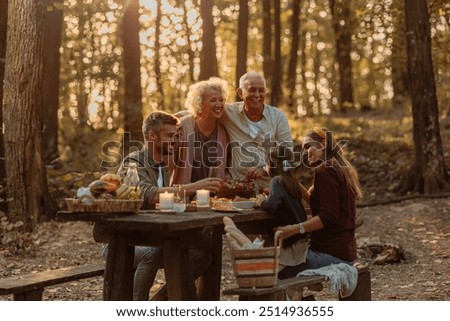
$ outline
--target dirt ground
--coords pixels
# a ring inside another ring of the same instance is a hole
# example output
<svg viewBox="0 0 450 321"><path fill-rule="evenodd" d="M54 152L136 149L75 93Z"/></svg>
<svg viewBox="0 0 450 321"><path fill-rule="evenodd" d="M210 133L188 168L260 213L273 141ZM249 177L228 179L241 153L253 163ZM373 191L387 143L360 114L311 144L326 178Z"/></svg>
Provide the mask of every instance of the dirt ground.
<svg viewBox="0 0 450 321"><path fill-rule="evenodd" d="M358 221L363 224L357 229L358 243L380 244L386 246L395 245L402 257L400 261L393 263L375 264L375 254L362 247L359 252L361 260L369 265L371 273L372 300L450 300L450 198L441 198L437 199L415 199L387 205L358 208ZM11 255L8 249L0 247L0 278L69 266L101 262L100 247L92 238L92 225L80 222L48 222L40 225L33 235L36 246L35 254ZM97 277L47 288L44 292L44 300L102 300L102 277ZM223 290L235 285L228 249L224 243L222 286ZM317 300L334 300L338 299L325 288L321 293L314 293ZM152 293L164 283L164 273L160 270ZM237 300L232 296L223 296L221 300ZM12 300L12 296L1 296L0 300Z"/></svg>

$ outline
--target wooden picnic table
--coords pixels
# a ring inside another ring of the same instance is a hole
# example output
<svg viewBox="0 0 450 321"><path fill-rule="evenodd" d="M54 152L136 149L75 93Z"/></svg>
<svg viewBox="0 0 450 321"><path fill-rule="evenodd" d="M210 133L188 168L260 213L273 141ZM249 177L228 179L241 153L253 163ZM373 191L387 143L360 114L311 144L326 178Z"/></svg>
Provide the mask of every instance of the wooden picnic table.
<svg viewBox="0 0 450 321"><path fill-rule="evenodd" d="M272 217L267 212L257 209L233 213L220 213L213 210L197 212L187 212L179 214L150 211L141 211L137 213L78 213L63 211L57 213L58 219L66 221L88 221L94 223L93 237L98 242L109 243L109 250L105 270L103 299L108 300L132 300L133 280L134 245L157 246L163 248L163 265L165 272L169 300L219 300L220 292L222 257L222 235L224 231L223 217L228 216L236 222L239 228L248 233L262 233L271 228ZM205 274L200 277L196 289L189 261L189 249L205 249L210 251L213 256L212 262Z"/></svg>

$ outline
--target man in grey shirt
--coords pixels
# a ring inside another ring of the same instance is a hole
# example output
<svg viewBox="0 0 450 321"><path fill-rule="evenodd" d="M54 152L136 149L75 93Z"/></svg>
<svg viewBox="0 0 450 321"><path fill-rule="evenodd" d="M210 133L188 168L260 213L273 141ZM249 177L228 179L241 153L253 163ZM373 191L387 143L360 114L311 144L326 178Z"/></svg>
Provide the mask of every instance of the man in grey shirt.
<svg viewBox="0 0 450 321"><path fill-rule="evenodd" d="M141 150L133 152L126 156L118 172L119 174L132 162L136 163L139 176L139 185L141 196L144 200L143 208L153 208L159 200L159 194L166 191L175 192L175 187L169 186L170 178L170 172L164 161L173 153L173 143L178 131L179 119L165 112L153 112L144 119L143 126L143 133L145 140L145 145ZM157 271L162 267L162 251L159 247L141 246L135 246L134 263L136 270L134 275L133 294L133 300L148 300L150 289L154 282ZM194 277L198 277L206 271L213 259L209 252L195 249L190 251L190 260ZM207 178L184 185L186 193L195 193L195 189L208 189L216 192L220 186L220 179L214 178ZM105 260L108 252L108 244L103 244L102 253Z"/></svg>
<svg viewBox="0 0 450 321"><path fill-rule="evenodd" d="M252 179L262 179L268 184L268 178L265 169L266 161L271 149L279 144L285 144L285 146L292 148L292 144L291 129L287 118L283 112L279 109L264 103L266 91L266 83L264 78L256 72L252 71L245 74L240 78L239 87L237 90L239 96L243 101L226 105L224 114L221 120L228 132L230 139L231 156L230 173L234 179L243 179L246 177Z"/></svg>

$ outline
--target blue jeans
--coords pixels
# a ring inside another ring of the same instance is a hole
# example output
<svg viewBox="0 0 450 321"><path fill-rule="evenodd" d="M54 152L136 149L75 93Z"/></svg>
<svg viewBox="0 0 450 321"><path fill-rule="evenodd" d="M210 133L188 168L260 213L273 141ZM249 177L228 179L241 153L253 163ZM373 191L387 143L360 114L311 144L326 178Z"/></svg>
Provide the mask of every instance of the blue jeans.
<svg viewBox="0 0 450 321"><path fill-rule="evenodd" d="M159 247L139 246L135 246L134 265L135 269L133 288L133 300L138 301L145 301L149 299L149 291L154 282L158 269L163 267L163 260L162 251ZM212 262L212 257L210 253L198 250L190 250L190 260L194 277L195 279L204 273ZM103 244L102 249L102 256L106 261L109 245L107 244Z"/></svg>
<svg viewBox="0 0 450 321"><path fill-rule="evenodd" d="M149 291L154 282L158 269L163 267L162 250L159 248L155 247L135 246L134 263L135 273L134 273L133 296L133 300L138 301L144 301L149 299ZM109 244L103 244L102 249L102 255L105 261L108 253Z"/></svg>
<svg viewBox="0 0 450 321"><path fill-rule="evenodd" d="M315 269L333 264L345 263L345 264L353 265L353 262L346 261L325 253L312 250L308 249L307 257L305 262L300 264L296 266L287 266L281 270L278 274L278 278L281 279L291 278L297 276L297 274L305 270L310 269Z"/></svg>

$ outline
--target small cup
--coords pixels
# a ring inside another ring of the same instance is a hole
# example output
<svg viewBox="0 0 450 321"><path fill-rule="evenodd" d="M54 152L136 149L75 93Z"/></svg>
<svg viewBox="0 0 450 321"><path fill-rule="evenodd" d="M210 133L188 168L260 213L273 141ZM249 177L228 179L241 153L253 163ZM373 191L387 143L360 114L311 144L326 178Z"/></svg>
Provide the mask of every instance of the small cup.
<svg viewBox="0 0 450 321"><path fill-rule="evenodd" d="M219 167L215 166L212 166L209 168L208 177L212 178L210 177L214 178L218 177L219 173Z"/></svg>
<svg viewBox="0 0 450 321"><path fill-rule="evenodd" d="M174 196L174 202L173 207L175 212L177 213L181 213L185 211L186 209L186 190L181 186L177 186L177 189Z"/></svg>
<svg viewBox="0 0 450 321"><path fill-rule="evenodd" d="M197 207L209 207L210 205L210 192L211 191L202 189L203 190L197 190L196 193L196 203Z"/></svg>

